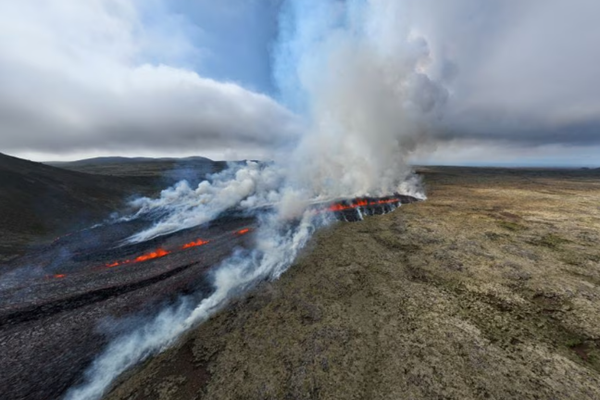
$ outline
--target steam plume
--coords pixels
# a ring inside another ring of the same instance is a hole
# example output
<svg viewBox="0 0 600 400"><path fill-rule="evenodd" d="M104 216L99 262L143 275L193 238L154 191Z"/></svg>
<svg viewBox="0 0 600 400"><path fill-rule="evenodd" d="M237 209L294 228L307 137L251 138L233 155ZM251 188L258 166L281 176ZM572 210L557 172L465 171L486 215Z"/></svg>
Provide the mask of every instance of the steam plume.
<svg viewBox="0 0 600 400"><path fill-rule="evenodd" d="M283 39L278 48L277 76L285 95L289 89L302 95L291 97L292 104L306 109L311 121L310 126L294 153L292 162L303 167L294 169L290 180L301 189L309 188L313 194L337 197L367 194L380 195L395 191L410 173L406 158L419 144L426 143L432 124L448 95L446 89L427 75L426 70L430 57L427 41L410 30L403 18L402 2L381 0L373 1L326 2L293 0L288 2L281 22Z"/></svg>
<svg viewBox="0 0 600 400"><path fill-rule="evenodd" d="M237 252L214 271L214 292L198 304L186 300L177 308L165 310L142 328L113 342L86 373L87 383L70 391L67 400L96 399L107 389L116 376L142 359L165 348L183 332L207 319L235 296L240 295L264 279L276 279L288 268L315 230L327 223L325 217L306 208L313 201L344 197L385 195L400 191L424 197L405 158L426 136L437 107L446 99L446 91L424 73L429 54L426 41L405 30L398 36L396 16L401 14L392 1L331 3L318 7L316 1L299 1L289 1L280 23L291 29L283 34L279 44L280 66L291 56L298 67L293 71L297 85L305 96L308 128L296 148L283 152L274 164L263 165L251 162L235 166L192 189L186 182L163 192L159 199L140 199L137 203L143 213L155 212L164 216L154 227L133 237L132 241L140 241L209 221L228 208L237 207L256 212L261 205L275 205L275 212L260 216L256 247L252 250ZM303 18L311 6L315 6L315 19Z"/></svg>

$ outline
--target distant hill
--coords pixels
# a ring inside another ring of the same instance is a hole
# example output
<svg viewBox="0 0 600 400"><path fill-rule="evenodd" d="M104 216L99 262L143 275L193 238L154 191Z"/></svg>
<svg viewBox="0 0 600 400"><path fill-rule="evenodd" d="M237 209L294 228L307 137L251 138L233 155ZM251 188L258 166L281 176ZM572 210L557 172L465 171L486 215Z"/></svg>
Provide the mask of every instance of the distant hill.
<svg viewBox="0 0 600 400"><path fill-rule="evenodd" d="M227 163L223 161L216 162L204 157L172 158L151 158L137 157L133 158L119 157L100 157L98 158L87 159L70 162L47 162L46 164L74 171L112 176L145 177L160 178L165 185L169 185L183 179L186 179L193 182L201 180L208 174L218 172L226 168Z"/></svg>
<svg viewBox="0 0 600 400"><path fill-rule="evenodd" d="M98 222L109 216L111 212L123 207L130 196L153 193L160 188L156 180L142 177L126 177L95 175L63 169L6 155L0 153L0 238L0 261L16 254L22 253L34 242L48 240L54 236Z"/></svg>

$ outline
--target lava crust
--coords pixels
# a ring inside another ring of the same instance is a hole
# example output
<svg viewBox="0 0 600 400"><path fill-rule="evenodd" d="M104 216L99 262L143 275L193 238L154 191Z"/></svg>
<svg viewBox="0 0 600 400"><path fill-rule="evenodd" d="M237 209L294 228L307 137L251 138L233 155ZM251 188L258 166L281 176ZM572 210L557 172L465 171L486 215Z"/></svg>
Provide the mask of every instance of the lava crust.
<svg viewBox="0 0 600 400"><path fill-rule="evenodd" d="M24 399L57 399L68 389L82 379L82 373L110 339L132 320L123 317L153 315L157 309L174 302L183 294L200 297L210 292L206 276L209 269L228 257L238 247L251 247L257 220L237 211L232 211L207 224L135 244L127 243L126 238L152 225L152 218L140 218L129 221L102 225L58 238L52 244L11 262L7 267L12 278L0 281L0 372L0 384L3 400ZM393 210L401 204L417 201L412 197L395 195L383 198L362 198L314 206L317 212L331 212L343 221L358 221L365 215L382 214ZM98 326L112 326L104 330Z"/></svg>

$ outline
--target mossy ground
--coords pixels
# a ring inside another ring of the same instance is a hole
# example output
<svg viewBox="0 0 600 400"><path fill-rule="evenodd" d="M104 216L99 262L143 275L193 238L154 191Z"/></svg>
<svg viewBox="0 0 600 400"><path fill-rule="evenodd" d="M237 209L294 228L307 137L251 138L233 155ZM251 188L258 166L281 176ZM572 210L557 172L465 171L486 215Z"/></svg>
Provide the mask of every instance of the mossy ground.
<svg viewBox="0 0 600 400"><path fill-rule="evenodd" d="M504 399L600 399L600 182L596 173L452 168L424 168L429 200L404 207L389 215L369 218L361 223L341 223L318 233L310 247L279 281L266 283L183 338L178 345L145 363L114 388L108 399Z"/></svg>

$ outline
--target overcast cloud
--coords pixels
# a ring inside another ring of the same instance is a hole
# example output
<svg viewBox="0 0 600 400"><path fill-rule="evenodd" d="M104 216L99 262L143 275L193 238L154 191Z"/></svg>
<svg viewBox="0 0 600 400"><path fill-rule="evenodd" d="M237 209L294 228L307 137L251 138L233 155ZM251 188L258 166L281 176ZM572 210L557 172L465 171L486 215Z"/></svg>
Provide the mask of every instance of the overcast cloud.
<svg viewBox="0 0 600 400"><path fill-rule="evenodd" d="M181 15L171 14L158 2L138 2L123 0L92 0L88 1L56 0L43 1L24 0L16 2L1 2L0 10L0 150L8 152L78 153L98 149L134 153L139 150L160 149L166 153L192 149L200 153L231 148L274 148L293 139L298 134L297 118L268 96L247 90L233 82L217 81L197 74L192 67L202 65L205 50L190 40L202 33Z"/></svg>
<svg viewBox="0 0 600 400"><path fill-rule="evenodd" d="M514 162L515 154L526 163L599 164L600 142L600 49L599 1L591 0L529 0L516 2L468 0L304 0L227 0L220 2L181 0L79 0L21 0L0 2L0 152L73 158L86 154L233 154L241 156L252 153L268 156L279 147L296 141L312 100L302 88L316 43L335 34L364 3L374 5L398 23L398 34L375 42L393 47L398 40L421 44L425 56L419 72L448 95L443 103L438 102L435 121L416 159L432 162Z"/></svg>
<svg viewBox="0 0 600 400"><path fill-rule="evenodd" d="M447 136L486 139L492 138L513 143L520 142L525 145L543 145L551 143L560 143L576 145L595 144L600 143L600 75L596 72L600 59L600 27L596 17L600 12L600 3L593 0L564 1L560 0L511 2L501 1L480 2L473 0L462 0L450 2L421 2L416 8L415 31L422 34L430 44L433 62L430 68L433 75L445 82L452 95L445 111ZM443 76L449 67L451 76Z"/></svg>

